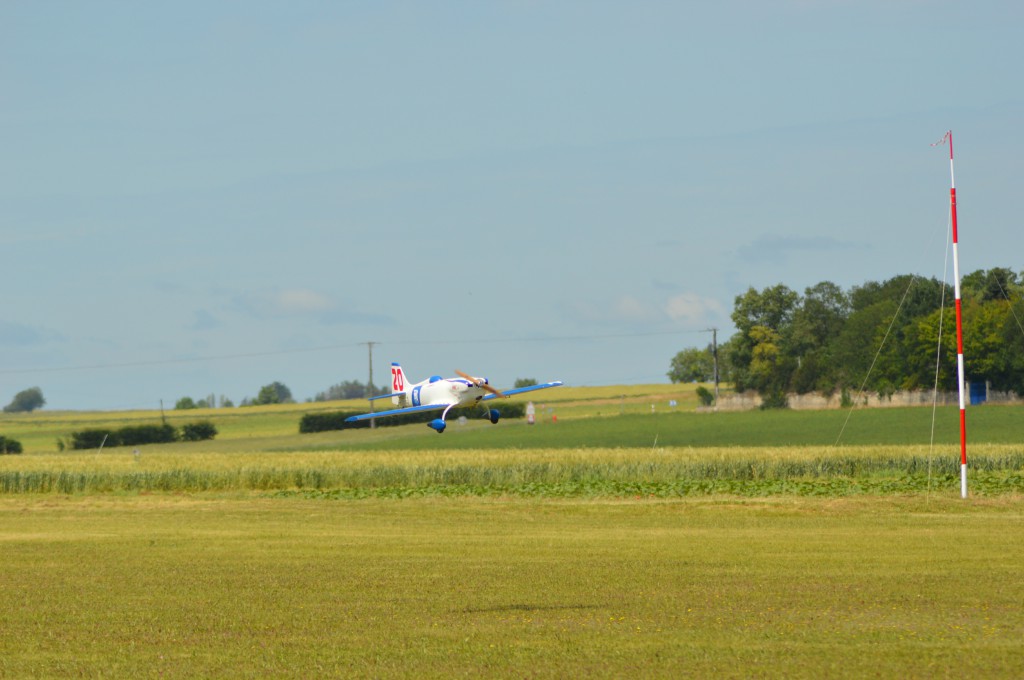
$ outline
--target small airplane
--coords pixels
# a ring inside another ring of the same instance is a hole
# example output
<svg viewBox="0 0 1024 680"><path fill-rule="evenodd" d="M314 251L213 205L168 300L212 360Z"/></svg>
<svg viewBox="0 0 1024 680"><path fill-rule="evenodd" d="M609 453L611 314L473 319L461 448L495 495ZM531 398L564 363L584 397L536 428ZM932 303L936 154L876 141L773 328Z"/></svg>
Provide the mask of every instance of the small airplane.
<svg viewBox="0 0 1024 680"><path fill-rule="evenodd" d="M347 418L345 422L353 422L408 413L442 410L441 417L431 421L427 424L438 433L443 433L446 427L446 418L451 408L469 406L498 398L506 398L513 395L562 385L561 380L501 391L491 387L487 378L474 377L456 370L457 378L444 378L435 375L426 380L410 385L399 363L393 362L391 366L392 382L392 393L374 397L370 400L390 398L395 409L358 415ZM499 410L490 408L486 415L492 424L496 424L500 416Z"/></svg>

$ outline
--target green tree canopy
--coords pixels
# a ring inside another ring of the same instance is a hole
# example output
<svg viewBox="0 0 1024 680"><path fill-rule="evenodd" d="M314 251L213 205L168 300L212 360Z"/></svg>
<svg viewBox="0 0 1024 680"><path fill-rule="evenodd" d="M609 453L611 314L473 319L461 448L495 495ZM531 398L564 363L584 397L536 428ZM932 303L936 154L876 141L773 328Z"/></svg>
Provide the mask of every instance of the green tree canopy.
<svg viewBox="0 0 1024 680"><path fill-rule="evenodd" d="M289 388L279 381L276 381L261 388L256 398L252 403L255 405L263 405L285 403L293 403L292 393Z"/></svg>
<svg viewBox="0 0 1024 680"><path fill-rule="evenodd" d="M736 297L732 318L738 332L720 348L720 374L729 376L736 390L757 389L768 404L783 405L787 393L865 389L887 394L897 390L930 389L937 381L940 389L956 389L957 346L953 288L937 279L900 274L883 282L868 282L845 291L828 280L807 288L802 296L780 283L759 291L753 288ZM962 278L962 307L965 372L968 381L986 380L996 389L1024 393L1024 278L1008 268L975 271ZM699 379L711 372L705 364L705 350L686 349L673 358L669 376L673 381Z"/></svg>
<svg viewBox="0 0 1024 680"><path fill-rule="evenodd" d="M710 344L706 349L688 348L681 351L671 360L670 370L667 375L672 383L707 382L712 382L714 378L714 360Z"/></svg>
<svg viewBox="0 0 1024 680"><path fill-rule="evenodd" d="M734 310L731 317L738 330L732 339L729 353L733 380L737 390L760 389L769 382L774 385L788 383L789 375L779 375L766 382L764 374L755 375L752 366L756 346L765 339L767 330L771 332L772 344L783 354L788 353L792 332L792 321L799 299L798 293L781 284L758 291L751 287L745 294L736 297ZM792 370L790 362L778 362L774 367L779 371ZM758 370L763 369L763 365L759 365Z"/></svg>
<svg viewBox="0 0 1024 680"><path fill-rule="evenodd" d="M966 300L977 300L984 303L995 300L1006 300L1019 299L1021 290L1021 281L1017 274L1009 269L997 267L989 270L979 270L962 277L961 284L962 297Z"/></svg>
<svg viewBox="0 0 1024 680"><path fill-rule="evenodd" d="M190 397L186 396L181 398L176 402L175 406L175 410L189 410L198 408L196 402Z"/></svg>
<svg viewBox="0 0 1024 680"><path fill-rule="evenodd" d="M315 397L313 401L328 401L354 399L365 398L369 396L374 396L381 393L376 387L370 385L369 395L366 385L358 381L351 380L342 382L329 387L326 391L318 393Z"/></svg>
<svg viewBox="0 0 1024 680"><path fill-rule="evenodd" d="M3 411L8 413L29 412L33 411L44 406L46 402L40 387L32 387L17 393L12 400L11 403L4 407Z"/></svg>

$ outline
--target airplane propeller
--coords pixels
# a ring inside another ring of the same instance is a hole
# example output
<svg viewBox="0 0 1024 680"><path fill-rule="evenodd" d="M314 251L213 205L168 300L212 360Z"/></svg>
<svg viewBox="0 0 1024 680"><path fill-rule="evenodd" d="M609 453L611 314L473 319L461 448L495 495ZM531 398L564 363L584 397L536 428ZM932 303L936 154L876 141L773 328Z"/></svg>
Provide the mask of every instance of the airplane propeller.
<svg viewBox="0 0 1024 680"><path fill-rule="evenodd" d="M490 386L485 379L478 379L458 370L454 370L456 374L472 383L472 384L489 392L500 398L505 398L505 395L498 390Z"/></svg>

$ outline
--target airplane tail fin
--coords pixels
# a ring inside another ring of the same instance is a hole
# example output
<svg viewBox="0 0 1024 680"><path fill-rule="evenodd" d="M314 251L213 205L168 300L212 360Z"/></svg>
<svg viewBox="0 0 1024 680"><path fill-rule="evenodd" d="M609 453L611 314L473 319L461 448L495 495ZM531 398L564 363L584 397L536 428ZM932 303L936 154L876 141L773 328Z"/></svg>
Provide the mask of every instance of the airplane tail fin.
<svg viewBox="0 0 1024 680"><path fill-rule="evenodd" d="M392 398L393 405L404 405L403 402L406 401L404 393L406 392L408 384L404 371L398 362L392 362L391 368L392 382Z"/></svg>

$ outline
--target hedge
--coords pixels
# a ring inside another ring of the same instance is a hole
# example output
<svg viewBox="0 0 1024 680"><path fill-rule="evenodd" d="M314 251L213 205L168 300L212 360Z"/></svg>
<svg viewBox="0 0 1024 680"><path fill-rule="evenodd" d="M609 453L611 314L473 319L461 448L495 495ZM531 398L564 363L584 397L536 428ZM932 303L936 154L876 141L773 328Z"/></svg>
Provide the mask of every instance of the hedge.
<svg viewBox="0 0 1024 680"><path fill-rule="evenodd" d="M309 433L370 427L370 419L348 423L344 422L347 417L367 413L364 411L341 411L322 413L306 413L299 422L299 433ZM408 413L374 419L377 426L395 426L408 424L427 423L439 417L442 411ZM500 405L499 410L502 418L525 418L526 404L521 402L512 402ZM469 418L484 417L483 409L474 407L453 408L449 413L448 419L464 416ZM488 408L499 406L488 402Z"/></svg>
<svg viewBox="0 0 1024 680"><path fill-rule="evenodd" d="M185 441L195 441L212 440L219 433L213 423L209 421L198 421L200 422L186 424L182 426L181 439Z"/></svg>
<svg viewBox="0 0 1024 680"><path fill-rule="evenodd" d="M0 455L9 454L21 454L23 451L21 443L16 440L7 438L1 435L0 436Z"/></svg>
<svg viewBox="0 0 1024 680"><path fill-rule="evenodd" d="M97 449L101 447L136 446L145 444L170 443L181 440L194 441L213 439L217 433L216 427L210 421L202 421L183 425L180 434L175 427L167 423L156 425L142 425L128 426L117 429L95 428L78 431L71 434L71 449Z"/></svg>

